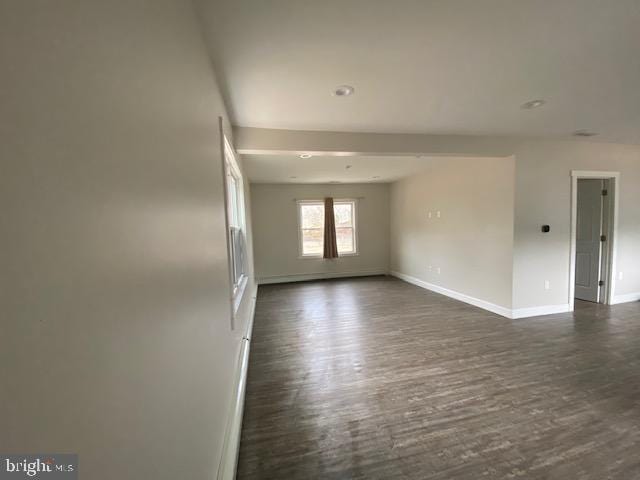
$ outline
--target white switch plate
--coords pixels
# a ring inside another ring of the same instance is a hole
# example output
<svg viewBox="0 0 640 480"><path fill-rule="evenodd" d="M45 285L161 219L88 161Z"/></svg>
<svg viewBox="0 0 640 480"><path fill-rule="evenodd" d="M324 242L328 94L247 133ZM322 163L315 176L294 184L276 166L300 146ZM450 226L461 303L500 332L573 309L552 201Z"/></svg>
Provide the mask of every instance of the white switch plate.
<svg viewBox="0 0 640 480"><path fill-rule="evenodd" d="M439 266L437 269L437 273L440 274L441 273L441 269Z"/></svg>
<svg viewBox="0 0 640 480"><path fill-rule="evenodd" d="M544 285L545 290L549 290L550 288L550 282L549 280L545 280Z"/></svg>
<svg viewBox="0 0 640 480"><path fill-rule="evenodd" d="M437 211L437 218L441 218L441 212L439 211Z"/></svg>
<svg viewBox="0 0 640 480"><path fill-rule="evenodd" d="M432 218L432 213L430 210L428 213L428 218Z"/></svg>
<svg viewBox="0 0 640 480"><path fill-rule="evenodd" d="M619 280L623 280L623 273L621 270L618 275Z"/></svg>

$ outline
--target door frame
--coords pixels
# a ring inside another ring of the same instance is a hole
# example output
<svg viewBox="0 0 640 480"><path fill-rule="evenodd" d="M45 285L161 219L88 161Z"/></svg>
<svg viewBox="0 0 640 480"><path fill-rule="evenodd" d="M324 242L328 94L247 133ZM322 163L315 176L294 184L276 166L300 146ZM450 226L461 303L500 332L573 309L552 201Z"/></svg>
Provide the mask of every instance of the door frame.
<svg viewBox="0 0 640 480"><path fill-rule="evenodd" d="M569 279L569 311L574 311L575 297L576 240L577 232L577 203L578 179L592 179L609 180L613 195L613 204L609 214L609 228L606 234L609 241L607 242L608 254L607 259L608 267L606 272L604 302L606 304L612 304L615 290L617 247L618 219L620 181L620 172L604 171L589 171L571 170L571 221L570 250Z"/></svg>

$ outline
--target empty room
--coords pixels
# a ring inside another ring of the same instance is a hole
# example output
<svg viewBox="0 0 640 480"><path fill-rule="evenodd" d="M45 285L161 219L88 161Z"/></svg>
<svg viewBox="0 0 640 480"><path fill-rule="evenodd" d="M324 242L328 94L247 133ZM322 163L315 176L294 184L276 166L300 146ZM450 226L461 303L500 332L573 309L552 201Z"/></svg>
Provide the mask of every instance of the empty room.
<svg viewBox="0 0 640 480"><path fill-rule="evenodd" d="M454 479L625 480L640 478L640 0L395 0L113 0L0 0L0 384L0 478L93 480Z"/></svg>

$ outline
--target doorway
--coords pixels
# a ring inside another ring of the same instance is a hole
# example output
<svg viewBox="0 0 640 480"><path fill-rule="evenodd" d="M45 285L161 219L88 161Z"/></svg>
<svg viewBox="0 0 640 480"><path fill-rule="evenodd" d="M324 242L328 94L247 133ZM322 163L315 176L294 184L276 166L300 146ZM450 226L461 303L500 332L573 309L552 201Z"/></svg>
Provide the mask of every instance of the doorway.
<svg viewBox="0 0 640 480"><path fill-rule="evenodd" d="M570 293L569 303L572 311L576 299L597 303L610 304L613 296L615 275L613 271L616 239L618 186L619 173L615 172L574 172L572 174L572 211Z"/></svg>

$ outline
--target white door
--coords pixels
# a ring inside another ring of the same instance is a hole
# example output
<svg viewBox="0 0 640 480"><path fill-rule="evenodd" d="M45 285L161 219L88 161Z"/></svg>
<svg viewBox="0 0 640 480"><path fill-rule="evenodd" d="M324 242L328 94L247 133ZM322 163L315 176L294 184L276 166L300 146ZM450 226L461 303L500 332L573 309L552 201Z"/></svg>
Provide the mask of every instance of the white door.
<svg viewBox="0 0 640 480"><path fill-rule="evenodd" d="M577 207L576 253L575 292L575 298L598 303L601 245L602 207L602 193L603 187L602 180L596 179L578 179Z"/></svg>

